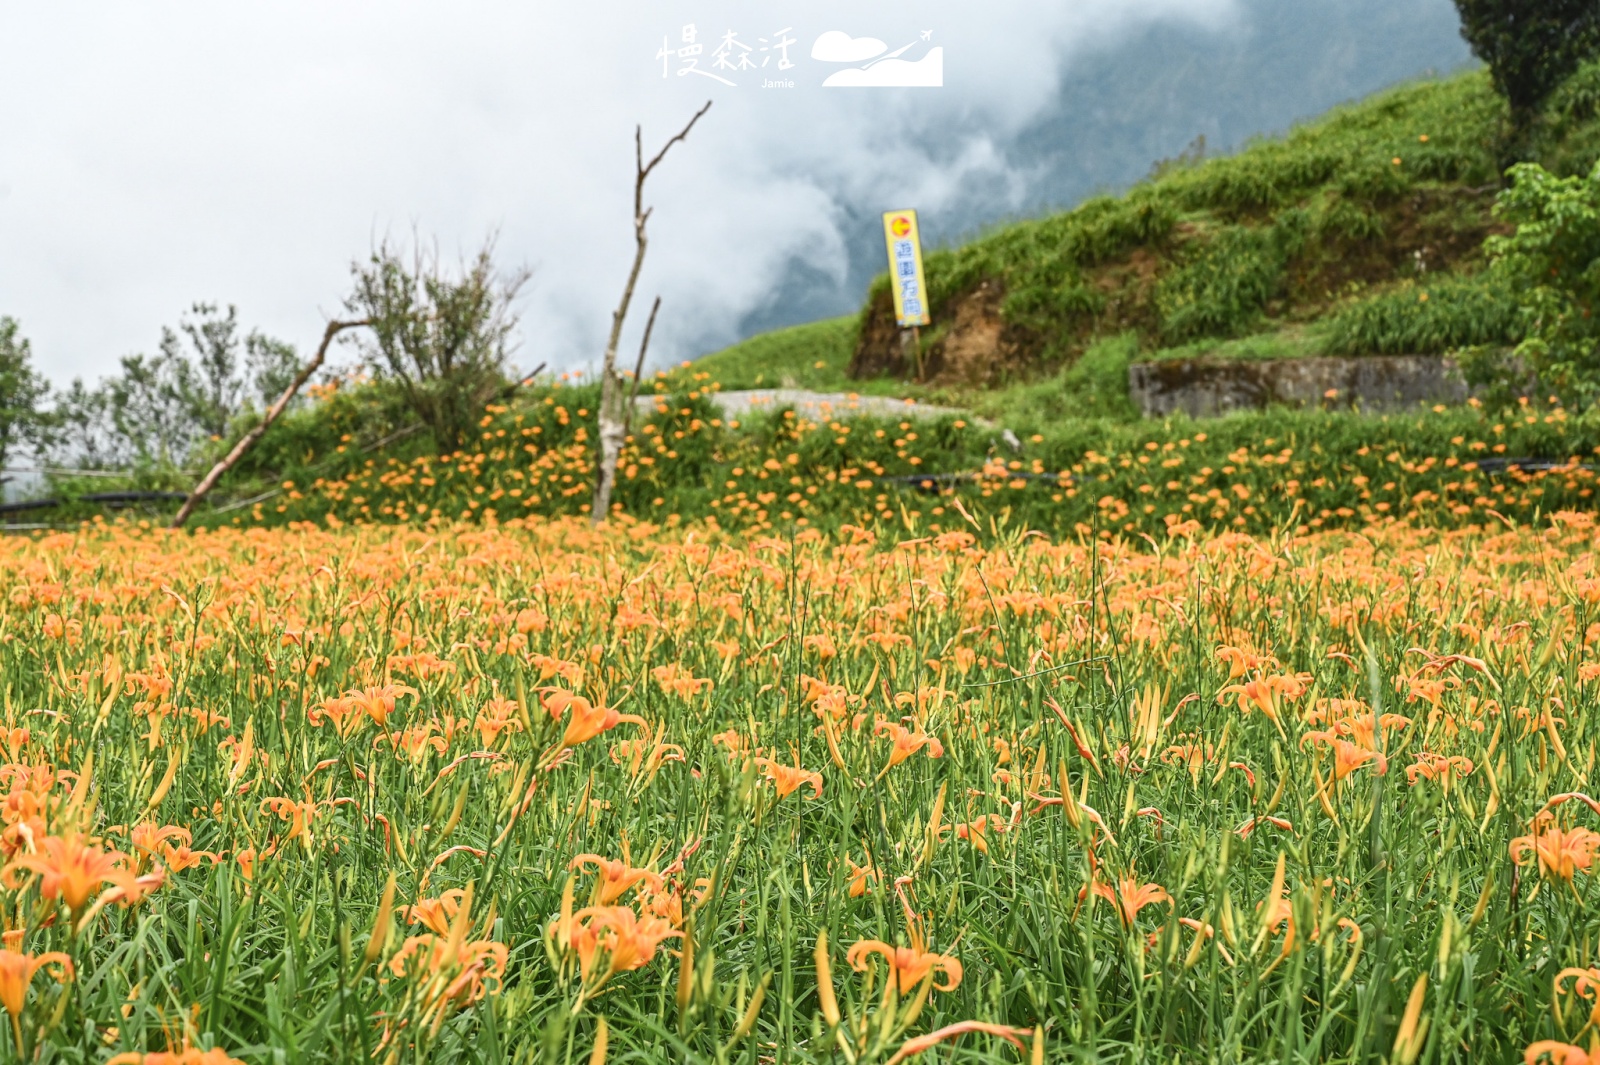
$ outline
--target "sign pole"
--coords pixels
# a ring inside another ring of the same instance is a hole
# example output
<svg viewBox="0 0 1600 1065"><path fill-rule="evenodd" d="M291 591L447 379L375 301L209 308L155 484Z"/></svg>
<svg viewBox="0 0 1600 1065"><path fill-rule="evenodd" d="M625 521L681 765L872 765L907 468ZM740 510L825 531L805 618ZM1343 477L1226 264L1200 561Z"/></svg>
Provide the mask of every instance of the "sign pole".
<svg viewBox="0 0 1600 1065"><path fill-rule="evenodd" d="M897 323L899 327L902 363L910 365L915 381L921 383L924 373L920 340L920 327L931 324L916 211L909 209L884 212L883 222L890 267L890 286Z"/></svg>

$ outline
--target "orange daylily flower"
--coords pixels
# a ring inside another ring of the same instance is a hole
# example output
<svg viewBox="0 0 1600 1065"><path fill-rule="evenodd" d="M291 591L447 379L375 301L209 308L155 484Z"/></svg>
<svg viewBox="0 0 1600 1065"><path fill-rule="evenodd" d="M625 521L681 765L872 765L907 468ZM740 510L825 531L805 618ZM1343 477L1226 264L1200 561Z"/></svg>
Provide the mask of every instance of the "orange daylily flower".
<svg viewBox="0 0 1600 1065"><path fill-rule="evenodd" d="M947 982L934 984L935 989L943 991L953 990L960 982L962 975L962 963L949 955L921 952L909 947L895 947L878 940L865 940L852 945L846 957L855 970L865 972L869 965L867 958L874 953L881 954L887 960L902 995L931 973L942 972Z"/></svg>
<svg viewBox="0 0 1600 1065"><path fill-rule="evenodd" d="M662 690L681 699L688 700L713 687L713 682L707 678L696 678L690 671L674 662L651 669L651 675Z"/></svg>
<svg viewBox="0 0 1600 1065"><path fill-rule="evenodd" d="M875 736L888 732L892 741L892 748L884 772L926 748L928 758L941 758L945 752L943 746L937 738L922 732L919 725L914 731L901 724L880 720L873 731ZM912 722L916 725L914 719L907 718Z"/></svg>
<svg viewBox="0 0 1600 1065"><path fill-rule="evenodd" d="M851 898L860 897L871 890L868 882L872 879L880 879L880 874L870 862L865 865L857 865L852 859L847 856L846 860L850 868L848 893Z"/></svg>
<svg viewBox="0 0 1600 1065"><path fill-rule="evenodd" d="M56 967L54 977L61 985L74 978L74 970L71 958L62 952L53 951L34 956L8 946L0 949L0 1004L9 1015L18 1052L23 1054L23 1042L20 1021L27 993L33 978L41 968L52 965Z"/></svg>
<svg viewBox="0 0 1600 1065"><path fill-rule="evenodd" d="M662 888L662 878L652 870L632 867L625 861L610 860L594 853L580 854L571 861L569 868L579 869L585 866L594 866L599 875L596 887L596 905L609 906L633 887L643 882L650 891L659 892Z"/></svg>
<svg viewBox="0 0 1600 1065"><path fill-rule="evenodd" d="M131 870L120 868L112 871L107 879L112 886L103 891L96 901L96 906L101 907L115 902L126 908L135 906L151 893L163 885L167 870L157 863L149 872L137 875Z"/></svg>
<svg viewBox="0 0 1600 1065"><path fill-rule="evenodd" d="M244 1061L232 1057L220 1048L200 1050L186 1044L181 1049L149 1053L127 1052L108 1059L105 1065L245 1065Z"/></svg>
<svg viewBox="0 0 1600 1065"><path fill-rule="evenodd" d="M284 797L270 797L261 802L261 808L263 812L270 810L282 820L289 823L289 832L281 841L285 844L299 838L308 852L313 846L312 824L318 814L318 803L309 800L300 802Z"/></svg>
<svg viewBox="0 0 1600 1065"><path fill-rule="evenodd" d="M962 963L953 956L927 951L918 924L912 921L910 931L911 945L907 947L896 947L879 940L866 940L855 943L847 951L847 960L856 972L865 972L870 964L869 958L873 954L881 954L886 961L902 995L926 978L931 979L941 973L946 980L942 983L935 981L932 985L935 990L949 992L960 984L963 974Z"/></svg>
<svg viewBox="0 0 1600 1065"><path fill-rule="evenodd" d="M666 885L660 890L652 890L647 884L640 887L638 895L643 916L659 918L666 921L674 928L682 928L684 921L684 894L677 884ZM699 878L690 893L697 906L703 898L709 885L709 878Z"/></svg>
<svg viewBox="0 0 1600 1065"><path fill-rule="evenodd" d="M460 888L443 892L438 898L420 899L415 905L403 908L403 916L408 923L421 923L439 936L448 936L452 923L456 917L466 896L466 892Z"/></svg>
<svg viewBox="0 0 1600 1065"><path fill-rule="evenodd" d="M398 684L389 684L377 687L345 691L345 698L349 700L354 709L364 714L381 729L387 728L388 718L395 712L397 699L402 696L411 696L414 700L419 697L419 692L410 686Z"/></svg>
<svg viewBox="0 0 1600 1065"><path fill-rule="evenodd" d="M778 763L775 759L762 757L755 760L757 765L762 768L766 777L773 782L777 795L780 800L804 785L812 786L812 799L819 798L822 792L823 782L820 772L803 770L798 764L792 767Z"/></svg>
<svg viewBox="0 0 1600 1065"><path fill-rule="evenodd" d="M1198 786L1200 775L1206 765L1215 760L1216 754L1214 746L1208 743L1188 742L1169 746L1158 755L1161 762L1168 765L1181 764L1186 768L1194 785Z"/></svg>
<svg viewBox="0 0 1600 1065"><path fill-rule="evenodd" d="M449 1005L466 1006L499 991L509 953L505 944L489 940L467 941L452 935L424 934L407 938L388 966L395 976L409 976L416 981L425 981L423 993L427 1012L441 1014Z"/></svg>
<svg viewBox="0 0 1600 1065"><path fill-rule="evenodd" d="M652 960L660 943L669 938L684 936L668 920L654 916L641 919L631 908L624 906L592 906L578 911L568 921L570 948L579 955L581 977L586 984L596 971L596 962L601 952L607 955L607 966L591 990L595 990L615 973L640 969Z"/></svg>
<svg viewBox="0 0 1600 1065"><path fill-rule="evenodd" d="M186 845L192 843L192 835L188 829L174 825L158 826L152 822L144 822L133 827L129 833L129 840L139 861L140 868L144 868L169 840L177 840Z"/></svg>
<svg viewBox="0 0 1600 1065"><path fill-rule="evenodd" d="M1375 726L1370 709L1361 703L1360 711L1331 722L1331 731L1348 738L1358 746L1376 750ZM1401 714L1386 713L1379 716L1376 727L1385 734L1411 726L1412 719Z"/></svg>
<svg viewBox="0 0 1600 1065"><path fill-rule="evenodd" d="M1235 680L1253 670L1257 670L1274 661L1267 656L1255 653L1243 648L1228 646L1222 646L1215 651L1215 658L1229 666L1229 680Z"/></svg>
<svg viewBox="0 0 1600 1065"><path fill-rule="evenodd" d="M575 747L625 722L645 727L648 723L638 715L620 713L615 709L591 704L589 700L562 692L566 698L560 701L562 710L570 710L570 718L559 744L562 748ZM559 716L558 712L553 711L554 716Z"/></svg>
<svg viewBox="0 0 1600 1065"><path fill-rule="evenodd" d="M559 719L573 700L580 698L575 693L558 687L546 687L540 689L540 702L553 720Z"/></svg>
<svg viewBox="0 0 1600 1065"><path fill-rule="evenodd" d="M1595 1065L1600 1059L1577 1046L1553 1040L1539 1040L1527 1047L1524 1056L1525 1065L1536 1065L1542 1059L1548 1059L1551 1065Z"/></svg>
<svg viewBox="0 0 1600 1065"><path fill-rule="evenodd" d="M370 719L357 705L355 700L348 696L334 696L323 699L321 703L312 707L307 714L308 723L319 728L326 723L331 723L336 733L343 739L348 739L369 723Z"/></svg>
<svg viewBox="0 0 1600 1065"><path fill-rule="evenodd" d="M1305 734L1301 741L1302 748L1309 742L1326 744L1334 752L1334 781L1341 781L1352 772L1370 763L1375 763L1378 775L1384 775L1387 771L1387 759L1380 752L1358 746L1330 731L1313 731Z"/></svg>
<svg viewBox="0 0 1600 1065"><path fill-rule="evenodd" d="M1588 1023L1592 1025L1600 1025L1600 970L1593 968L1583 968L1569 967L1561 970L1553 981L1554 998L1558 1000L1570 993L1589 1000L1591 1005ZM1570 989L1562 986L1569 977L1574 980Z"/></svg>
<svg viewBox="0 0 1600 1065"><path fill-rule="evenodd" d="M646 737L618 741L610 750L610 758L614 764L627 766L630 775L636 778L642 773L651 779L666 762L686 762L686 753L681 745L666 742L661 738L665 732L665 726L661 726L654 740Z"/></svg>
<svg viewBox="0 0 1600 1065"><path fill-rule="evenodd" d="M736 761L743 755L749 753L759 753L759 748L752 748L752 742L735 729L729 728L723 732L714 734L712 738L713 743L725 747L730 761Z"/></svg>
<svg viewBox="0 0 1600 1065"><path fill-rule="evenodd" d="M896 1065L907 1058L921 1053L946 1040L968 1032L979 1032L1004 1038L1020 1050L1025 1049L1020 1037L1032 1034L1038 1036L1033 1030L992 1023L968 1020L948 1025L927 1034L909 1039L885 1065Z"/></svg>
<svg viewBox="0 0 1600 1065"><path fill-rule="evenodd" d="M1405 769L1408 782L1413 786L1421 779L1441 782L1447 793L1453 782L1471 775L1474 770L1474 762L1463 756L1447 756L1420 751L1414 754L1415 763Z"/></svg>
<svg viewBox="0 0 1600 1065"><path fill-rule="evenodd" d="M40 874L39 888L42 899L53 900L59 895L74 914L82 910L100 886L112 878L119 862L127 856L121 852L103 850L74 833L66 836L47 836L40 843L40 850L34 853L17 855L5 869L3 877L6 886L14 889L19 885L17 871L26 871Z"/></svg>
<svg viewBox="0 0 1600 1065"><path fill-rule="evenodd" d="M1102 882L1094 882L1093 889L1095 894L1112 902L1124 927L1131 928L1139 911L1148 906L1163 903L1172 904L1172 897L1160 884L1150 883L1140 884L1136 876L1130 875L1119 879L1115 888Z"/></svg>
<svg viewBox="0 0 1600 1065"><path fill-rule="evenodd" d="M31 737L30 729L23 727L0 727L0 750L14 763L20 762L22 749L27 745Z"/></svg>
<svg viewBox="0 0 1600 1065"><path fill-rule="evenodd" d="M968 841L983 854L989 854L989 833L1011 832L1022 815L1022 803L1012 803L1011 808L1011 816L1009 820L999 814L980 814L972 820L955 825L955 839ZM1034 796L1040 799L1040 809L1057 804L1060 800L1047 800L1041 796Z"/></svg>
<svg viewBox="0 0 1600 1065"><path fill-rule="evenodd" d="M430 751L442 754L448 750L448 742L444 737L434 734L436 724L430 721L417 726L388 733L382 733L373 740L374 749L385 741L391 746L397 758L406 759L414 765L420 765L427 757Z"/></svg>
<svg viewBox="0 0 1600 1065"><path fill-rule="evenodd" d="M1588 829L1580 827L1564 831L1552 825L1536 826L1534 833L1515 838L1509 844L1511 860L1522 865L1524 856L1530 851L1534 852L1541 874L1570 882L1578 871L1588 871L1593 861L1595 852L1600 846L1600 835Z"/></svg>
<svg viewBox="0 0 1600 1065"><path fill-rule="evenodd" d="M513 700L497 697L490 700L480 711L474 723L483 747L488 748L494 747L502 732L523 732L517 704Z"/></svg>
<svg viewBox="0 0 1600 1065"><path fill-rule="evenodd" d="M175 847L169 845L162 848L162 856L170 872L180 872L199 865L203 860L210 860L214 865L221 860L220 856L213 852L201 850L194 850L187 845L182 845Z"/></svg>

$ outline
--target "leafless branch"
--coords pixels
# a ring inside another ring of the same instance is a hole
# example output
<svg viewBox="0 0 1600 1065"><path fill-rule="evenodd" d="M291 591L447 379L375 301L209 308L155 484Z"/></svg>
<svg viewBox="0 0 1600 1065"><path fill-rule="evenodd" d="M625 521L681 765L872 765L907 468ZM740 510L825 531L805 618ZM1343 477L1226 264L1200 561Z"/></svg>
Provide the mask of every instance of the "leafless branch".
<svg viewBox="0 0 1600 1065"><path fill-rule="evenodd" d="M663 159L673 145L686 139L693 127L712 105L712 101L708 100L704 106L694 115L683 129L665 144L647 166L642 163L642 128L636 125L636 163L635 214L636 218L647 217L649 212L642 209L642 190L646 179L653 170Z"/></svg>
<svg viewBox="0 0 1600 1065"><path fill-rule="evenodd" d="M601 373L601 400L599 406L598 458L591 518L597 524L605 519L614 485L616 462L627 431L627 417L621 407L621 385L616 369L616 356L622 330L648 246L646 227L652 209L643 207L643 190L646 179L674 144L684 140L697 122L709 109L712 103L708 101L673 138L672 136L647 165L643 162L642 129L636 125L636 176L634 203L635 255L620 302L613 314L613 322L603 358Z"/></svg>
<svg viewBox="0 0 1600 1065"><path fill-rule="evenodd" d="M314 356L300 371L278 399L269 408L258 425L249 431L211 471L197 484L172 521L172 529L181 528L204 496L214 487L217 482L261 437L282 413L308 379L323 363L332 340L344 330L368 325L368 321L345 321L335 320L328 323L322 340Z"/></svg>
<svg viewBox="0 0 1600 1065"><path fill-rule="evenodd" d="M646 355L655 320L661 303L659 294L655 299L647 322L634 372L628 403L625 409L624 433L631 432L631 424L634 414Z"/></svg>

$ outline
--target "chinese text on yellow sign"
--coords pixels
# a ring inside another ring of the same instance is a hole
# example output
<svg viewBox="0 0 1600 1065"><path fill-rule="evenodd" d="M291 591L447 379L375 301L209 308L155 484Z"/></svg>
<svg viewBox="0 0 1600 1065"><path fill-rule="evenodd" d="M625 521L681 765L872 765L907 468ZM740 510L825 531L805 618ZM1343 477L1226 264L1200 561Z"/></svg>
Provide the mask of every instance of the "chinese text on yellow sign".
<svg viewBox="0 0 1600 1065"><path fill-rule="evenodd" d="M926 290L916 213L913 209L885 212L883 219L890 264L890 278L897 321L902 328L929 325L931 320L927 312Z"/></svg>

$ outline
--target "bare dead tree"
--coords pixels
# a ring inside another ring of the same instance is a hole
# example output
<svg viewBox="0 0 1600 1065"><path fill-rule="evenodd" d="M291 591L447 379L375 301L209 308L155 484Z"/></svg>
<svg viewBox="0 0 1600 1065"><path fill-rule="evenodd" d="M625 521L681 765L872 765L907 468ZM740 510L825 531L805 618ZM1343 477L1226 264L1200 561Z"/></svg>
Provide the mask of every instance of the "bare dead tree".
<svg viewBox="0 0 1600 1065"><path fill-rule="evenodd" d="M661 304L661 297L656 295L644 332L632 379L625 412L624 427L625 435L632 432L632 421L637 409L636 401L639 392L643 368L653 327Z"/></svg>
<svg viewBox="0 0 1600 1065"><path fill-rule="evenodd" d="M303 385L322 366L332 340L343 331L368 325L366 320L350 321L335 320L328 323L322 340L313 358L301 368L284 391L265 413L260 423L249 431L205 476L191 492L173 519L171 527L175 529L183 526L201 500L264 434L283 412Z"/></svg>
<svg viewBox="0 0 1600 1065"><path fill-rule="evenodd" d="M613 315L613 322L603 359L601 374L601 400L599 406L598 458L591 518L597 524L603 521L609 512L618 459L626 435L625 384L615 368L621 334L647 248L646 226L652 209L643 207L643 190L646 179L674 144L685 140L692 128L711 106L709 99L681 131L669 140L647 165L644 161L642 151L642 129L636 125L636 176L634 202L635 255L620 302Z"/></svg>

